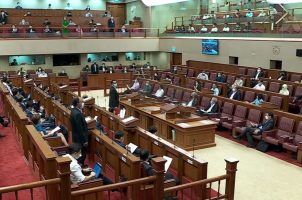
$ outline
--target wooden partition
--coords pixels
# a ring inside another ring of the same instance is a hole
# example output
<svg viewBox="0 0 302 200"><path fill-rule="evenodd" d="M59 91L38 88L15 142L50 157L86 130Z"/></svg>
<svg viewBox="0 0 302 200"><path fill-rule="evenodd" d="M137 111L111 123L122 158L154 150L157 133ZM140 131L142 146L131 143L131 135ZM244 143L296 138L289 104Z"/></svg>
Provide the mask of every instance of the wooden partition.
<svg viewBox="0 0 302 200"><path fill-rule="evenodd" d="M106 80L108 81L121 79L128 80L129 80L130 84L132 81L132 72L128 72L130 73L114 73L110 74L108 73L92 74L88 74L87 85L90 89L105 89L106 84Z"/></svg>

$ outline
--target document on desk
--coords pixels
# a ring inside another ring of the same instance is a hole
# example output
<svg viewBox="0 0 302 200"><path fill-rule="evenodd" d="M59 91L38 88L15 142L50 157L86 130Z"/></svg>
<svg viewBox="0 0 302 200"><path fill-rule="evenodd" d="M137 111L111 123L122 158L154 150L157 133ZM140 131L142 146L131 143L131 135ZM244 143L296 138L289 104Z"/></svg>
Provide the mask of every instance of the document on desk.
<svg viewBox="0 0 302 200"><path fill-rule="evenodd" d="M129 143L127 146L129 149L132 154L135 150L136 150L138 146L132 143Z"/></svg>
<svg viewBox="0 0 302 200"><path fill-rule="evenodd" d="M62 86L58 87L61 89L68 87L67 86L69 85L64 85Z"/></svg>
<svg viewBox="0 0 302 200"><path fill-rule="evenodd" d="M187 123L179 123L178 125L182 127L183 128L187 128L191 126Z"/></svg>
<svg viewBox="0 0 302 200"><path fill-rule="evenodd" d="M83 101L84 102L86 102L92 99L92 97L86 97L88 98L84 98Z"/></svg>
<svg viewBox="0 0 302 200"><path fill-rule="evenodd" d="M60 127L58 126L50 132L50 134L54 134L56 132L60 130Z"/></svg>
<svg viewBox="0 0 302 200"><path fill-rule="evenodd" d="M165 165L165 171L166 173L169 168L172 162L172 158L171 158L167 156L163 156L163 160L164 158L166 160Z"/></svg>
<svg viewBox="0 0 302 200"><path fill-rule="evenodd" d="M89 116L87 117L85 117L85 121L87 122L93 119Z"/></svg>
<svg viewBox="0 0 302 200"><path fill-rule="evenodd" d="M209 120L203 120L201 121L200 122L200 123L206 125L213 124L213 121Z"/></svg>
<svg viewBox="0 0 302 200"><path fill-rule="evenodd" d="M129 117L124 119L123 118L122 122L125 123L129 122L134 119L136 119L132 116Z"/></svg>

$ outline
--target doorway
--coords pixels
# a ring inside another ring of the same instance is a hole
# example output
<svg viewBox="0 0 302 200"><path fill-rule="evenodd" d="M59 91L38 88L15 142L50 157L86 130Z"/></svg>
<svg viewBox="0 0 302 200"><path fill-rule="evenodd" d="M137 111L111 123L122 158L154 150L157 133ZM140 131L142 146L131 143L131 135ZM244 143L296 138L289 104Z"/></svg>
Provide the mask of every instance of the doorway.
<svg viewBox="0 0 302 200"><path fill-rule="evenodd" d="M170 65L182 65L182 53L171 53L170 58Z"/></svg>
<svg viewBox="0 0 302 200"><path fill-rule="evenodd" d="M106 10L110 12L111 16L113 16L116 20L116 28L121 26L126 23L126 4L124 3L115 4L113 3L108 3L107 1L106 6Z"/></svg>

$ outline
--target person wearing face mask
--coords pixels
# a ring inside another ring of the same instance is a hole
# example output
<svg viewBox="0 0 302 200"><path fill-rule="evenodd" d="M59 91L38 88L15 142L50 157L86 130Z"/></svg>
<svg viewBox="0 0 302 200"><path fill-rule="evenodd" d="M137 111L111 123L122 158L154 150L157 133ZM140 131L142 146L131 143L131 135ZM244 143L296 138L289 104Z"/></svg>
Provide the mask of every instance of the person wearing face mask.
<svg viewBox="0 0 302 200"><path fill-rule="evenodd" d="M114 112L114 109L118 107L119 107L119 95L117 91L117 86L118 88L117 82L113 80L112 83L109 94L109 110L110 112Z"/></svg>
<svg viewBox="0 0 302 200"><path fill-rule="evenodd" d="M23 18L22 18L19 24L19 25L24 26L26 26L30 24Z"/></svg>
<svg viewBox="0 0 302 200"><path fill-rule="evenodd" d="M251 78L251 82L252 81L251 83L253 87L254 86L256 85L258 80L264 77L264 73L262 69L259 67L257 70L256 75L255 73L255 77Z"/></svg>
<svg viewBox="0 0 302 200"><path fill-rule="evenodd" d="M198 104L198 96L196 92L192 92L191 94L191 98L186 104L186 106L191 107L196 107Z"/></svg>
<svg viewBox="0 0 302 200"><path fill-rule="evenodd" d="M205 109L200 109L200 115L203 116L211 115L212 114L217 113L218 109L218 107L217 98L213 97L212 98L208 105Z"/></svg>
<svg viewBox="0 0 302 200"><path fill-rule="evenodd" d="M223 82L221 83L225 82L225 78L224 74L223 74L219 72L217 75L216 80L218 82Z"/></svg>
<svg viewBox="0 0 302 200"><path fill-rule="evenodd" d="M248 141L248 143L247 147L249 147L254 148L255 146L253 139L253 135L261 135L264 131L268 131L273 129L274 125L274 117L273 113L269 113L271 112L265 114L265 118L264 122L260 124L255 124L253 123L252 122L250 127L245 127L243 133L238 136L235 137L240 140L242 138L246 136Z"/></svg>
<svg viewBox="0 0 302 200"><path fill-rule="evenodd" d="M6 13L2 10L1 9L0 19L0 23L1 25L5 25L7 23L7 19L8 17Z"/></svg>
<svg viewBox="0 0 302 200"><path fill-rule="evenodd" d="M146 81L145 85L143 89L143 93L148 96L151 94L152 90L152 88L149 81Z"/></svg>
<svg viewBox="0 0 302 200"><path fill-rule="evenodd" d="M232 89L228 94L228 98L230 99L239 100L241 99L241 92L235 87L233 88Z"/></svg>
<svg viewBox="0 0 302 200"><path fill-rule="evenodd" d="M266 88L265 85L264 85L262 80L259 80L258 82L253 88L257 90L265 91Z"/></svg>
<svg viewBox="0 0 302 200"><path fill-rule="evenodd" d="M281 90L280 89L279 93L285 95L289 95L289 92L287 84L283 84Z"/></svg>
<svg viewBox="0 0 302 200"><path fill-rule="evenodd" d="M195 91L197 91L195 92L201 91L201 83L200 85L198 81L195 81L195 85L193 86Z"/></svg>
<svg viewBox="0 0 302 200"><path fill-rule="evenodd" d="M171 73L176 74L177 74L177 69L178 71L177 66L175 66L171 69Z"/></svg>
<svg viewBox="0 0 302 200"><path fill-rule="evenodd" d="M282 71L279 73L279 75L277 79L278 80L287 80L287 76L286 72Z"/></svg>
<svg viewBox="0 0 302 200"><path fill-rule="evenodd" d="M262 94L258 94L253 102L250 103L257 105L258 106L259 106L264 102L263 97L263 95Z"/></svg>
<svg viewBox="0 0 302 200"><path fill-rule="evenodd" d="M77 97L73 99L70 117L69 119L71 124L72 130L72 142L80 144L81 146L82 155L80 159L78 159L79 163L84 164L86 157L87 148L88 144L88 127L83 113L82 112L82 107L83 105L78 97Z"/></svg>

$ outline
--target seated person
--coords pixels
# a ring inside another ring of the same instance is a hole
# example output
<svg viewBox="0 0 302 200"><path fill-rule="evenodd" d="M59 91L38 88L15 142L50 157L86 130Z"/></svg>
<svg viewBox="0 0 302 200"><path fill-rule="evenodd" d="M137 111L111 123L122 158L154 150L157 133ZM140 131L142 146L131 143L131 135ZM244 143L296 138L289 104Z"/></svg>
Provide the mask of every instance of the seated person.
<svg viewBox="0 0 302 200"><path fill-rule="evenodd" d="M195 92L192 92L191 95L191 99L187 102L186 102L184 106L192 107L196 107L198 104L198 99L199 101L198 96L199 95Z"/></svg>
<svg viewBox="0 0 302 200"><path fill-rule="evenodd" d="M67 76L67 74L64 69L59 73L58 72L58 76Z"/></svg>
<svg viewBox="0 0 302 200"><path fill-rule="evenodd" d="M41 122L41 118L39 114L33 114L33 115L31 119L31 120L33 123L37 131L39 131L42 135L42 136L46 138L47 137L56 137L56 136L60 137L62 141L65 146L68 146L68 144L63 134L59 132L60 133L54 132L56 133L51 133L51 131L47 131L42 125Z"/></svg>
<svg viewBox="0 0 302 200"><path fill-rule="evenodd" d="M51 25L51 22L47 19L45 19L43 23L43 26L47 26Z"/></svg>
<svg viewBox="0 0 302 200"><path fill-rule="evenodd" d="M208 115L213 114L218 112L218 107L217 98L213 97L212 98L208 105L205 109L200 109L200 111L199 111L201 116L206 115Z"/></svg>
<svg viewBox="0 0 302 200"><path fill-rule="evenodd" d="M191 33L195 33L195 28L190 24L188 28L188 32Z"/></svg>
<svg viewBox="0 0 302 200"><path fill-rule="evenodd" d="M280 89L279 93L285 95L289 95L289 92L287 84L283 84L281 90Z"/></svg>
<svg viewBox="0 0 302 200"><path fill-rule="evenodd" d="M69 19L69 26L76 26L77 24L73 21L71 20L73 19Z"/></svg>
<svg viewBox="0 0 302 200"><path fill-rule="evenodd" d="M251 32L252 30L251 22L247 22L245 25L245 28L244 26L243 32Z"/></svg>
<svg viewBox="0 0 302 200"><path fill-rule="evenodd" d="M164 95L164 90L161 85L160 85L158 89L154 95L154 96L158 98L162 98Z"/></svg>
<svg viewBox="0 0 302 200"><path fill-rule="evenodd" d="M8 15L4 12L6 11L1 10L0 19L0 25L5 25L7 22Z"/></svg>
<svg viewBox="0 0 302 200"><path fill-rule="evenodd" d="M76 184L84 182L91 180L95 178L102 178L104 186L105 185L112 184L113 182L105 176L102 174L99 175L99 177L95 177L95 172L93 172L91 168L82 169L82 168L78 163L77 159L81 157L81 150L82 146L80 144L74 143L69 146L69 154L64 155L64 157L67 157L71 159L70 168L71 173L70 175L70 179L73 184ZM85 176L84 174L90 174Z"/></svg>
<svg viewBox="0 0 302 200"><path fill-rule="evenodd" d="M128 70L126 66L125 66L122 71L122 73L128 73Z"/></svg>
<svg viewBox="0 0 302 200"><path fill-rule="evenodd" d="M252 18L253 17L253 13L250 8L249 10L248 8L248 12L246 14L247 19L248 18Z"/></svg>
<svg viewBox="0 0 302 200"><path fill-rule="evenodd" d="M279 74L278 78L276 79L279 80L287 80L287 75L285 71L281 71Z"/></svg>
<svg viewBox="0 0 302 200"><path fill-rule="evenodd" d="M29 26L27 30L27 33L35 33L37 31L31 26Z"/></svg>
<svg viewBox="0 0 302 200"><path fill-rule="evenodd" d="M28 26L29 25L29 21L28 23L24 18L22 18L19 24L21 26Z"/></svg>
<svg viewBox="0 0 302 200"><path fill-rule="evenodd" d="M110 74L114 73L114 71L112 67L110 67L108 71L106 72Z"/></svg>
<svg viewBox="0 0 302 200"><path fill-rule="evenodd" d="M83 67L82 71L89 72L90 72L90 68L89 65L85 65L87 66Z"/></svg>
<svg viewBox="0 0 302 200"><path fill-rule="evenodd" d="M229 99L240 100L241 100L241 92L235 87L233 88L231 88L233 89L229 91L228 96Z"/></svg>
<svg viewBox="0 0 302 200"><path fill-rule="evenodd" d="M207 27L206 27L204 24L200 30L200 33L207 33L208 31Z"/></svg>
<svg viewBox="0 0 302 200"><path fill-rule="evenodd" d="M98 29L96 25L93 25L90 30L90 32L98 32Z"/></svg>
<svg viewBox="0 0 302 200"><path fill-rule="evenodd" d="M118 144L120 146L127 150L128 150L128 145L125 145L124 142L124 133L122 131L118 131L115 133L115 137L114 142ZM138 147L134 150L133 155L139 156L141 151L142 150Z"/></svg>
<svg viewBox="0 0 302 200"><path fill-rule="evenodd" d="M46 25L44 29L43 30L44 33L52 33L52 29L48 26L50 25Z"/></svg>
<svg viewBox="0 0 302 200"><path fill-rule="evenodd" d="M231 88L238 87L242 87L243 85L243 80L240 78L242 77L236 76L235 80L231 87Z"/></svg>
<svg viewBox="0 0 302 200"><path fill-rule="evenodd" d="M206 80L208 80L208 74L204 71L202 71L197 77L197 79Z"/></svg>
<svg viewBox="0 0 302 200"><path fill-rule="evenodd" d="M214 23L211 30L211 33L217 33L218 31L217 25L218 24Z"/></svg>
<svg viewBox="0 0 302 200"><path fill-rule="evenodd" d="M266 14L263 9L262 9L258 16L256 17L265 17L266 15Z"/></svg>
<svg viewBox="0 0 302 200"><path fill-rule="evenodd" d="M149 151L147 150L142 150L140 154L140 159L142 163L143 167L143 168L145 171L145 175L148 176L152 176L154 175L153 168L149 161ZM176 183L176 185L179 185L180 183L179 179L168 172L165 172L164 177L164 181L165 181L169 180L174 179Z"/></svg>
<svg viewBox="0 0 302 200"><path fill-rule="evenodd" d="M215 96L219 96L220 92L219 89L216 84L213 84L211 89L213 92L214 97Z"/></svg>
<svg viewBox="0 0 302 200"><path fill-rule="evenodd" d="M234 18L240 18L241 17L241 13L240 13L239 9L236 9L236 11L234 15Z"/></svg>
<svg viewBox="0 0 302 200"><path fill-rule="evenodd" d="M264 122L260 124L256 124L252 123L251 126L252 127L245 127L244 132L238 136L236 136L237 139L241 139L241 138L246 136L248 141L248 143L247 147L251 147L254 148L255 146L252 135L261 135L264 131L268 131L273 129L274 125L274 117L273 113L266 113L265 116L265 120Z"/></svg>
<svg viewBox="0 0 302 200"><path fill-rule="evenodd" d="M176 74L177 74L177 69L178 71L177 66L175 66L171 69L171 73Z"/></svg>
<svg viewBox="0 0 302 200"><path fill-rule="evenodd" d="M29 11L27 11L25 15L24 13L24 17L28 16L32 16L31 12Z"/></svg>
<svg viewBox="0 0 302 200"><path fill-rule="evenodd" d="M253 102L250 103L257 105L258 106L259 106L264 102L263 97L263 95L262 94L258 94Z"/></svg>
<svg viewBox="0 0 302 200"><path fill-rule="evenodd" d="M85 14L85 16L86 18L93 17L93 14L89 12L91 11L87 10Z"/></svg>
<svg viewBox="0 0 302 200"><path fill-rule="evenodd" d="M253 88L257 90L265 91L266 88L265 85L264 85L262 80L258 80L258 82Z"/></svg>
<svg viewBox="0 0 302 200"><path fill-rule="evenodd" d="M157 135L157 128L155 126L151 126L148 130L148 132L153 133L151 134Z"/></svg>
<svg viewBox="0 0 302 200"><path fill-rule="evenodd" d="M257 84L257 80L259 80L259 79L264 77L264 73L261 67L259 67L258 66L257 71L254 77L252 78L251 79L251 83L252 87L256 85Z"/></svg>
<svg viewBox="0 0 302 200"><path fill-rule="evenodd" d="M218 72L216 79L217 82L223 82L221 83L225 82L225 78L224 74L223 74L220 72Z"/></svg>
<svg viewBox="0 0 302 200"><path fill-rule="evenodd" d="M197 91L195 92L201 91L201 84L197 81L195 81L195 85L193 86L195 91Z"/></svg>
<svg viewBox="0 0 302 200"><path fill-rule="evenodd" d="M241 27L240 22L237 22L235 27L233 31L236 32L240 32L241 31Z"/></svg>
<svg viewBox="0 0 302 200"><path fill-rule="evenodd" d="M140 84L138 80L136 79L135 79L133 84L130 88L128 84L127 86L126 84L127 90L123 93L128 94L132 92L136 92L139 91L140 87Z"/></svg>
<svg viewBox="0 0 302 200"><path fill-rule="evenodd" d="M10 30L11 33L18 33L18 28L14 25L13 24Z"/></svg>
<svg viewBox="0 0 302 200"><path fill-rule="evenodd" d="M147 95L147 96L151 94L152 90L152 89L151 85L149 81L146 81L145 85L143 89L143 93Z"/></svg>
<svg viewBox="0 0 302 200"><path fill-rule="evenodd" d="M224 33L230 32L230 29L227 22L226 24L225 22L222 32L226 32Z"/></svg>

